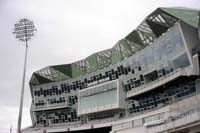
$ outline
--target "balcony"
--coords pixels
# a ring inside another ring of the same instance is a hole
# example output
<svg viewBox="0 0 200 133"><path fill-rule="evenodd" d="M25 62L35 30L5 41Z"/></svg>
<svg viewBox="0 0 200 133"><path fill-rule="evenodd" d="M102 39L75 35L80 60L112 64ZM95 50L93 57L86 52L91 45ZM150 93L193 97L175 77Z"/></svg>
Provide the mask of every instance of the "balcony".
<svg viewBox="0 0 200 133"><path fill-rule="evenodd" d="M64 108L71 107L71 106L68 102L62 103L48 104L48 102L46 103L43 104L45 105L37 106L32 103L31 106L31 110L33 111L37 111L48 110L55 109Z"/></svg>
<svg viewBox="0 0 200 133"><path fill-rule="evenodd" d="M135 88L127 92L127 96L128 98L131 97L138 95L151 90L164 84L177 78L181 76L187 76L188 74L186 70L187 69L182 69L180 68L164 76L163 77L151 82Z"/></svg>
<svg viewBox="0 0 200 133"><path fill-rule="evenodd" d="M164 124L158 125L153 125L153 126L148 128L149 132L150 133L157 133L161 132L174 131L179 130L180 127L182 129L192 127L192 124L196 125L199 124L200 126L200 106L197 107L190 110L175 116L167 117L169 118L164 121Z"/></svg>

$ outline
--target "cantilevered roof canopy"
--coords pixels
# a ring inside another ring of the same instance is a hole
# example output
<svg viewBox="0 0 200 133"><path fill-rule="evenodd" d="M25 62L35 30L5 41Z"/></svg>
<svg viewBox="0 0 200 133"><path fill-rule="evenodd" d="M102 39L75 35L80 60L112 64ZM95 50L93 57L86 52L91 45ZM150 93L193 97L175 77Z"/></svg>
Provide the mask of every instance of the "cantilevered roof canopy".
<svg viewBox="0 0 200 133"><path fill-rule="evenodd" d="M198 10L194 10L185 8L162 8L160 9L172 15L185 22L197 28L198 26L199 28L199 14L200 12Z"/></svg>
<svg viewBox="0 0 200 133"><path fill-rule="evenodd" d="M69 64L52 66L46 67L38 71L34 72L30 81L30 85L36 85L68 79L83 75L89 73L93 72L99 69L102 69L123 60L151 44L171 27L178 21L183 21L187 23L196 28L200 27L200 11L186 8L158 8L146 17L144 21L134 30L124 38L119 41L110 49L95 53L82 60Z"/></svg>

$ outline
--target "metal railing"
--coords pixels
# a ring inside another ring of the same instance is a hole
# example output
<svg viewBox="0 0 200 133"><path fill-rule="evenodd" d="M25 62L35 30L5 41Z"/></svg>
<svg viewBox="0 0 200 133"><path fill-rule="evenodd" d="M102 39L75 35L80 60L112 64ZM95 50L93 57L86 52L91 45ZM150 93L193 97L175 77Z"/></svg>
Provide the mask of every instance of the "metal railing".
<svg viewBox="0 0 200 133"><path fill-rule="evenodd" d="M153 85L161 81L163 81L172 76L178 74L183 75L185 74L185 69L177 68L179 69L174 70L176 71L171 72L168 74L162 77L158 78L158 79L151 82L147 83L143 85L130 90L131 91L127 91L127 96L134 93L138 91L146 88L151 86L152 85ZM176 75L178 76L180 75Z"/></svg>
<svg viewBox="0 0 200 133"><path fill-rule="evenodd" d="M184 126L188 126L190 124L195 122L200 121L200 106L199 106L197 107L196 107L180 114L173 116L171 116L164 120L165 121L164 124L150 127L149 129L149 133L157 133L171 130L175 130L179 128L180 127L184 128Z"/></svg>

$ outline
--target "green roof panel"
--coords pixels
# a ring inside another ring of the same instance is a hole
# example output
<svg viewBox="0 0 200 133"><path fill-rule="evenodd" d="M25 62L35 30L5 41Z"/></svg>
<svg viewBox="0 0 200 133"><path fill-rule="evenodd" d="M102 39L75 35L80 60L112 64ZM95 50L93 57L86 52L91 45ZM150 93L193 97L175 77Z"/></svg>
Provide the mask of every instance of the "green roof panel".
<svg viewBox="0 0 200 133"><path fill-rule="evenodd" d="M166 32L169 27L166 26L152 21L148 20L146 20L149 25L156 36L157 37L159 37L162 33Z"/></svg>
<svg viewBox="0 0 200 133"><path fill-rule="evenodd" d="M70 77L72 77L72 75L71 64L68 64L64 65L59 65L53 66L51 67L66 75Z"/></svg>
<svg viewBox="0 0 200 133"><path fill-rule="evenodd" d="M185 9L181 8L161 8L162 10L172 15L185 22L195 27L198 27L199 19L199 12L195 10L184 8Z"/></svg>
<svg viewBox="0 0 200 133"><path fill-rule="evenodd" d="M53 81L44 77L39 75L39 74L36 73L34 74L37 79L38 82L43 84L46 83L53 82Z"/></svg>
<svg viewBox="0 0 200 133"><path fill-rule="evenodd" d="M126 39L133 42L138 44L143 45L143 43L139 36L138 32L135 30L133 31L128 35L124 38Z"/></svg>
<svg viewBox="0 0 200 133"><path fill-rule="evenodd" d="M97 54L94 54L86 58L86 65L87 65L86 69L87 73L89 73L97 70L98 68L97 60L96 55Z"/></svg>
<svg viewBox="0 0 200 133"><path fill-rule="evenodd" d="M72 69L72 76L75 77L85 74L85 72L78 66L73 66Z"/></svg>

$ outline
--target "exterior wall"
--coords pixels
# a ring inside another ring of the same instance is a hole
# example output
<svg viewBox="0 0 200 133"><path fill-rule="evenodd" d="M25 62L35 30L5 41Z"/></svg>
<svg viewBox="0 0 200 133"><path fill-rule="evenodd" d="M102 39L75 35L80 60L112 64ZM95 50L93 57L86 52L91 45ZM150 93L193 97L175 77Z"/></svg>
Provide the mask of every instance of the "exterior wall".
<svg viewBox="0 0 200 133"><path fill-rule="evenodd" d="M119 82L118 80L113 80L115 81L112 81L99 85L79 91L78 100L78 115L88 114L98 112L104 111L108 110L121 108L120 104L119 103L119 89L121 90L121 88L119 88Z"/></svg>
<svg viewBox="0 0 200 133"><path fill-rule="evenodd" d="M80 124L87 119L83 116L77 116L78 102L78 93L80 89L78 85L84 83L85 88L91 88L114 80L119 79L120 83L119 84L118 94L124 94L117 97L119 98L118 102L125 107L127 107L128 102L125 102L125 93L142 88L145 86L149 86L149 83L156 85L157 79L168 79L160 73L159 75L158 71L164 70L166 75L170 74L177 70L185 68L191 65L188 60L186 52L187 51L182 37L180 28L186 27L187 31L183 30L183 33L188 31L189 27L182 25L177 24L169 30L166 34L162 36L152 45L148 46L141 51L135 54L123 61L116 64L117 65L112 65L105 69L80 77L63 81L41 85L35 86L32 89L34 90L33 94L33 100L32 111L35 116L32 116L33 120L36 120L39 115L39 120L40 119L44 119L38 125L58 125L52 123L63 123L63 125L72 125L65 123L71 122L73 125ZM87 80L96 75L98 75L101 73L105 78L91 82L92 80L86 84L83 82L86 78ZM60 113L57 115L52 113L51 109L57 109ZM54 117L57 120L48 120L47 122L45 117ZM67 120L63 119L59 120L62 114L67 118ZM185 75L192 75L187 69ZM185 76L183 74L172 78L177 78L180 76ZM184 34L184 37L188 38L188 34ZM185 39L185 43L192 40ZM151 76L155 76L155 79L151 79ZM148 78L148 74L153 74L151 75ZM156 88L155 85L152 89ZM39 106L35 105L39 104ZM40 117L43 115L44 117ZM66 85L69 84L69 86Z"/></svg>
<svg viewBox="0 0 200 133"><path fill-rule="evenodd" d="M200 73L200 68L199 63L200 65L200 55L199 54L195 54L193 57L193 73L199 75Z"/></svg>
<svg viewBox="0 0 200 133"><path fill-rule="evenodd" d="M166 123L164 124L156 124L152 126L146 127L145 128L145 123L144 119L143 122L139 127L135 127L133 124L128 126L124 125L125 123L130 122L135 123L133 122L139 118L142 119L147 118L150 116L154 116L161 113L162 112L165 114L163 118L161 119L165 121L165 122L168 121L167 122L168 130L171 130L173 127L173 125L170 120L168 122L169 118L180 118L182 119L178 119L177 122L173 123L176 124L178 126L173 128L177 128L180 126L184 129L184 126L186 129L186 127L190 126L191 123L196 122L196 124L198 124L197 121L199 121L200 122L200 98L200 94L197 94L197 95L175 103L164 108L166 109L164 112L163 108L138 116L132 118L132 120L130 119L126 119L120 122L120 121L113 123L112 133L126 133L124 132L130 133L140 131L140 133L154 133L162 131L164 132L166 127ZM191 125L191 130L193 129ZM193 110L194 108L194 112Z"/></svg>
<svg viewBox="0 0 200 133"><path fill-rule="evenodd" d="M112 63L108 66L98 70L98 66L96 56L92 55L86 59L87 65L94 65L87 68L86 73L80 76L50 83L46 83L39 85L31 85L31 89L33 101L31 108L31 114L33 122L33 128L23 132L43 132L43 130L47 132L53 132L72 131L97 128L101 127L112 126L112 133L133 133L131 132L148 133L164 132L170 130L176 126L179 131L179 126L187 125L192 126L191 123L195 121L200 121L200 93L199 65L200 57L199 59L200 44L199 35L197 29L175 18L171 20L173 24L178 21L174 26L160 27L165 32L156 34L158 38L153 34L156 30L152 31L147 25L146 19L138 28L138 36L142 38L142 42L144 46L140 50L129 56L128 55L130 51L124 51L123 55L115 57L119 62ZM106 86L116 82L115 86L117 93L114 93L113 97L109 97L105 94L113 88ZM90 97L86 104L90 104L89 109L81 109L82 97ZM126 43L121 40L115 47L114 53L117 54L117 50L121 50L120 43ZM103 105L94 105L100 100L102 100ZM128 41L132 46L136 46L135 42ZM149 26L155 26L154 19ZM141 33L142 29L151 33ZM51 69L45 69L44 73L48 73ZM90 95L98 95L97 100ZM163 20L154 14L157 19ZM116 95L114 104L112 101ZM77 71L76 76L80 72ZM51 75L52 77L59 75ZM104 95L107 99L103 99ZM107 105L109 103L113 105Z"/></svg>
<svg viewBox="0 0 200 133"><path fill-rule="evenodd" d="M123 109L125 109L125 111L128 107L128 105L126 101L126 97L127 95L123 89L122 82L123 81L119 80L119 85L118 83L119 87L118 94L119 100L118 98L120 108Z"/></svg>
<svg viewBox="0 0 200 133"><path fill-rule="evenodd" d="M135 128L130 128L119 131L115 132L118 133L146 133L146 132L145 128L141 127L137 127Z"/></svg>
<svg viewBox="0 0 200 133"><path fill-rule="evenodd" d="M192 63L193 65L192 60L192 56L197 53L198 53L198 52L200 49L199 44L200 46L200 42L198 34L197 34L198 32L196 28L192 27L189 25L185 23L181 22L179 23L181 28L185 44L186 48L187 46L188 55L190 58L191 65Z"/></svg>
<svg viewBox="0 0 200 133"><path fill-rule="evenodd" d="M200 39L200 28L198 28L198 33Z"/></svg>
<svg viewBox="0 0 200 133"><path fill-rule="evenodd" d="M127 89L128 94L126 95L132 95L128 93L132 93L135 95L137 94L136 90L140 90L143 88L147 86L148 88L151 84L152 85L154 86L150 88L155 88L155 84L159 81L156 80L166 80L170 77L168 76L170 73L174 73L180 69L185 68L190 65L187 54L185 45L181 33L180 28L178 24L177 24L157 40L154 44L154 45L147 47L141 52L133 56L133 60L137 60L136 61L131 63L135 64L139 63L142 68L142 72L138 72L137 76L133 75L130 75L131 78L128 76L123 79L123 84L128 85L130 85L128 82L132 82L129 80L134 80L135 82L139 80L140 82L140 77L138 76L142 76L145 79L140 83L143 84L139 86L135 84L131 84L130 88ZM194 74L189 69L182 75L189 75ZM149 78L155 76L153 75L158 76L153 79ZM172 77L173 80L176 77ZM181 61L180 58L184 60ZM154 75L152 74L155 73ZM176 75L179 76L181 75Z"/></svg>

